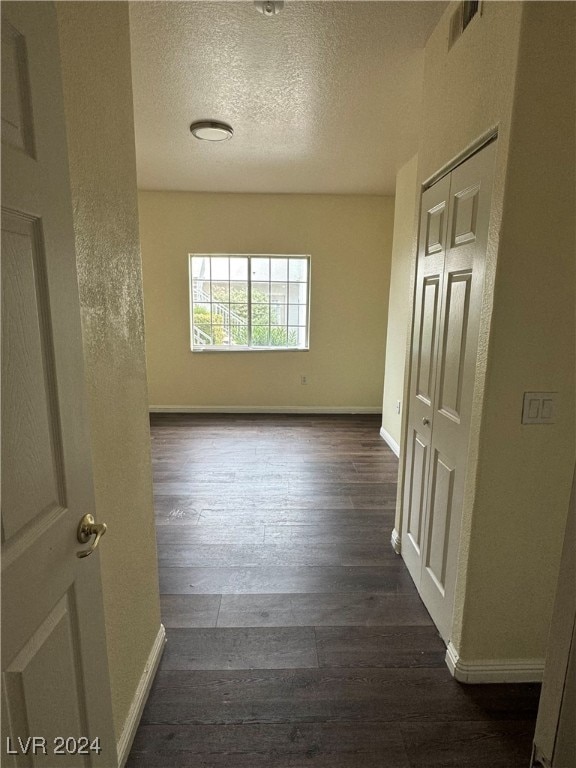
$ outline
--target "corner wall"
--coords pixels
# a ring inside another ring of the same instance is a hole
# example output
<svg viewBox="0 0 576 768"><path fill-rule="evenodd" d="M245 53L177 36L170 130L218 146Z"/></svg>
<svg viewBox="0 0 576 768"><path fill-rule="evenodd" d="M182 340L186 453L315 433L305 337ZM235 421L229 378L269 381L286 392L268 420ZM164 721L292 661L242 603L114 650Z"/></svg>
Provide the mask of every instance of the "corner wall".
<svg viewBox="0 0 576 768"><path fill-rule="evenodd" d="M400 447L401 435L405 366L411 316L410 309L410 281L413 263L416 257L419 201L418 196L418 156L416 155L397 172L394 217L394 228L389 298L382 419L383 436L388 442ZM401 404L400 413L397 408L398 400Z"/></svg>
<svg viewBox="0 0 576 768"><path fill-rule="evenodd" d="M380 411L392 236L394 198L363 196L222 194L142 191L139 196L147 336L150 406L263 409L310 410L318 409ZM188 254L193 253L228 253L311 254L310 351L248 352L190 352ZM299 384L303 373L309 378L306 386Z"/></svg>
<svg viewBox="0 0 576 768"><path fill-rule="evenodd" d="M449 25L456 3L450 5L426 46L423 109L425 119L419 153L419 181L420 185L496 126L499 130L486 264L485 292L481 316L468 469L462 517L455 608L451 646L452 660L473 671L475 680L537 679L541 674L567 508L574 451L574 154L574 76L573 3L487 2L460 39L448 51ZM521 426L522 392L534 390L559 391L558 423L550 427Z"/></svg>
<svg viewBox="0 0 576 768"><path fill-rule="evenodd" d="M57 2L79 282L83 340L90 420L97 519L109 526L100 554L114 721L117 738L121 737L160 625L154 521L153 515L140 256L139 246L128 8L125 2Z"/></svg>
<svg viewBox="0 0 576 768"><path fill-rule="evenodd" d="M448 49L448 43L452 16L458 2L451 2L426 45L422 113L425 117L419 152L419 186L463 152L480 137L496 127L498 131L492 199L485 267L485 288L479 332L477 365L471 422L467 477L464 490L452 637L451 641L456 654L460 653L463 613L468 597L466 586L467 571L470 554L470 531L475 508L476 478L488 351L491 331L492 307L509 147L513 100L523 6L522 2L488 2L481 4L482 13L474 18L462 36ZM402 498L399 490L396 530L401 531ZM404 455L400 455L400 476L404 478ZM406 413L403 419L403 435L406 429ZM496 649L490 658L499 658Z"/></svg>
<svg viewBox="0 0 576 768"><path fill-rule="evenodd" d="M576 180L576 7L573 3L531 2L524 5L497 267L478 466L475 509L472 521L460 654L467 658L510 658L543 659L551 617L569 500L575 451L574 412L576 243L575 238ZM542 426L520 424L524 391L558 392L556 423Z"/></svg>

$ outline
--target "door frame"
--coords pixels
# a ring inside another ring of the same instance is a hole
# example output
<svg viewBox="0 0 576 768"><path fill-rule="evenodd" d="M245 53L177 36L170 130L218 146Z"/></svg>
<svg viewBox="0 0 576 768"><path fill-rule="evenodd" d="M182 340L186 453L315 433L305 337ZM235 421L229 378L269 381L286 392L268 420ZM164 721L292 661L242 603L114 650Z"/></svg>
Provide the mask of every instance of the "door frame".
<svg viewBox="0 0 576 768"><path fill-rule="evenodd" d="M553 765L557 749L562 742L563 734L562 710L566 705L569 682L569 666L576 653L576 593L574 588L576 573L576 552L573 544L576 539L576 469L575 467L570 505L564 538L562 557L546 658L542 691L538 713L533 747L532 764L534 768ZM574 679L570 685L574 686Z"/></svg>

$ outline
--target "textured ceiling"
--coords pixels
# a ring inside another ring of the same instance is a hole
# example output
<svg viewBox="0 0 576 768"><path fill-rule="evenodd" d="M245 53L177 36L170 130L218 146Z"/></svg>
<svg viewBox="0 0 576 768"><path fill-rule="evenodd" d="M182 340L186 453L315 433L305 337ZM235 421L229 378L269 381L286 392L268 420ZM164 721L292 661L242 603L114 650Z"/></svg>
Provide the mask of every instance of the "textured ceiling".
<svg viewBox="0 0 576 768"><path fill-rule="evenodd" d="M269 19L256 11L252 2L131 2L130 7L138 179L140 188L224 192L393 194L396 169L417 149L423 46L447 4L443 2L387 2L287 0L283 12ZM188 129L191 121L211 118L231 123L235 136L227 142L212 143L195 140Z"/></svg>

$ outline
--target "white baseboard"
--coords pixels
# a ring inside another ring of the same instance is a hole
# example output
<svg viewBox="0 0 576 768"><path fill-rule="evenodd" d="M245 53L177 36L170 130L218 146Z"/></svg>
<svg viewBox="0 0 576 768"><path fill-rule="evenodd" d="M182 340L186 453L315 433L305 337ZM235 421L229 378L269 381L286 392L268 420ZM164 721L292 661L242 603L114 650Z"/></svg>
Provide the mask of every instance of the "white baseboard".
<svg viewBox="0 0 576 768"><path fill-rule="evenodd" d="M401 537L399 533L395 527L392 532L391 539L391 543L394 550L396 554L401 555Z"/></svg>
<svg viewBox="0 0 576 768"><path fill-rule="evenodd" d="M241 413L254 414L261 413L280 414L284 413L303 414L381 414L381 407L357 406L243 406L192 406L188 405L174 406L151 405L148 410L152 413Z"/></svg>
<svg viewBox="0 0 576 768"><path fill-rule="evenodd" d="M384 428L385 427L381 427L380 431L380 435L382 438L388 445L397 457L401 456L400 455L400 446Z"/></svg>
<svg viewBox="0 0 576 768"><path fill-rule="evenodd" d="M448 645L445 660L450 672L458 681L469 684L492 683L517 683L542 682L544 666L544 659L508 659L502 660L494 659L463 662L451 641Z"/></svg>
<svg viewBox="0 0 576 768"><path fill-rule="evenodd" d="M123 768L128 758L132 745L153 680L160 662L166 641L165 626L161 624L152 647L137 688L117 746L118 765Z"/></svg>

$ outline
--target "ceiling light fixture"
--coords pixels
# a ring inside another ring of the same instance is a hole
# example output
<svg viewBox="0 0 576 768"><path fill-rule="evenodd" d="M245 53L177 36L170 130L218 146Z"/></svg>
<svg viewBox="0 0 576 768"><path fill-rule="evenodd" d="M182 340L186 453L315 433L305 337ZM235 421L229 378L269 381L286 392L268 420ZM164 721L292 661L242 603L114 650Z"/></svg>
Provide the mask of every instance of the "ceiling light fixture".
<svg viewBox="0 0 576 768"><path fill-rule="evenodd" d="M232 138L234 132L232 126L220 121L205 120L193 122L190 126L190 130L195 137L200 140L210 141L214 142L227 140Z"/></svg>
<svg viewBox="0 0 576 768"><path fill-rule="evenodd" d="M284 0L256 0L254 4L257 10L265 16L267 17L271 17L279 13L283 10L284 4Z"/></svg>

